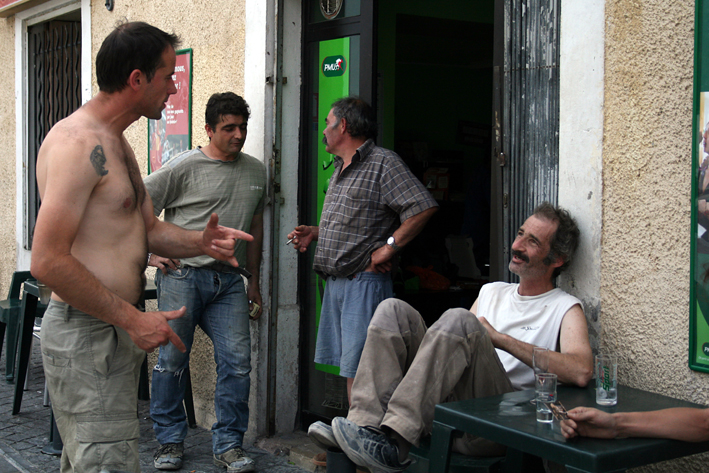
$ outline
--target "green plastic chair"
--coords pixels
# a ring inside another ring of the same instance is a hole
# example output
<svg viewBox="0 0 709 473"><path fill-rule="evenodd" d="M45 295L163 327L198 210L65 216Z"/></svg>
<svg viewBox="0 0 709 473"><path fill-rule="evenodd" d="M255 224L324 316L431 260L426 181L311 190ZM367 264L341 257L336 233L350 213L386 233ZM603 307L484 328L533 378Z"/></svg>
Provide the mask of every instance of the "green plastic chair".
<svg viewBox="0 0 709 473"><path fill-rule="evenodd" d="M17 353L19 332L21 304L20 293L22 282L32 278L30 271L16 271L13 274L7 300L0 301L0 352L5 341L6 355L6 380L11 383L14 381L15 369L15 365ZM38 304L37 312L42 314L46 306Z"/></svg>

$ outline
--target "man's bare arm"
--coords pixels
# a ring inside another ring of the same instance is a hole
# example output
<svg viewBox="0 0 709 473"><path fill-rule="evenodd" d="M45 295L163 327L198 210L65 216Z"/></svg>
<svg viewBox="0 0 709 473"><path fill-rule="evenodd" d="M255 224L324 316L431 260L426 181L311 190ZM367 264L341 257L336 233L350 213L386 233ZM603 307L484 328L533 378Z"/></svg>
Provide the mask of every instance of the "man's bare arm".
<svg viewBox="0 0 709 473"><path fill-rule="evenodd" d="M428 221L438 209L438 207L432 207L408 218L401 225L393 234L397 246L403 247L416 237L423 229ZM372 253L370 264L367 269L368 271L383 272L391 271L391 259L396 252L390 245L384 245Z"/></svg>
<svg viewBox="0 0 709 473"><path fill-rule="evenodd" d="M263 214L255 214L251 220L250 230L253 240L247 244L246 263L246 268L252 275L248 282L248 289L247 293L249 300L258 304L261 308L252 319L258 319L262 313L263 304L260 289L260 267L262 255L263 239Z"/></svg>
<svg viewBox="0 0 709 473"><path fill-rule="evenodd" d="M568 311L563 318L559 336L560 344L560 352L549 351L549 371L558 375L559 382L570 383L583 387L587 385L593 374L593 368L592 353L589 342L586 319L578 303ZM506 351L532 368L533 346L509 336L496 331L483 316L478 318L486 328L495 347ZM477 314L477 299L470 311Z"/></svg>
<svg viewBox="0 0 709 473"><path fill-rule="evenodd" d="M569 439L578 435L599 438L647 437L654 438L666 438L692 442L709 441L709 409L677 408L646 412L608 413L593 408L579 407L568 412L569 420L563 421L561 425L563 435Z"/></svg>
<svg viewBox="0 0 709 473"><path fill-rule="evenodd" d="M242 231L218 225L218 216L213 213L205 229L201 231L195 231L187 230L173 224L159 220L153 213L153 204L146 189L145 200L141 209L148 236L149 251L167 258L186 258L205 254L219 260L228 262L234 266L239 265L233 255L236 239L252 241L252 236Z"/></svg>

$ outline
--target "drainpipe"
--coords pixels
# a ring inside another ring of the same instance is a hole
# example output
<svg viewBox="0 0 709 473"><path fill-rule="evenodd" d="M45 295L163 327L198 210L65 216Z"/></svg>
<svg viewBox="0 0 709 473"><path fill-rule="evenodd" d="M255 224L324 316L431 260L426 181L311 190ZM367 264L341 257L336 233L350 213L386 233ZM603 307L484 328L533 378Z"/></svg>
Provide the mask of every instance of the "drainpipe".
<svg viewBox="0 0 709 473"><path fill-rule="evenodd" d="M275 87L274 94L273 149L270 166L272 173L272 183L270 197L272 203L270 252L272 256L271 275L271 313L269 317L267 363L267 393L266 408L268 416L267 431L268 437L276 434L277 369L278 351L277 338L279 299L278 295L280 250L277 246L280 227L279 215L282 201L281 190L281 161L282 133L282 88L284 83L283 72L283 22L284 0L276 0L276 25L274 77L266 78Z"/></svg>

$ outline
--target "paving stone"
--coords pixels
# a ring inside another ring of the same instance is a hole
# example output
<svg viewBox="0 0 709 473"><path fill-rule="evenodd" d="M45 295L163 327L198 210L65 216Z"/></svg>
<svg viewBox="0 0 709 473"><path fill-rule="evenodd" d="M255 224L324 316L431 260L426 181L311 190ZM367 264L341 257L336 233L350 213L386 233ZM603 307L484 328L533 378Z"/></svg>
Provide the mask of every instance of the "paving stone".
<svg viewBox="0 0 709 473"><path fill-rule="evenodd" d="M61 467L59 457L42 453L42 449L49 444L51 409L43 405L44 377L41 365L41 356L38 343L34 343L28 388L23 395L20 413L15 416L11 415L15 386L5 381L5 359L4 350L0 358L0 473L57 473ZM213 464L211 445L211 431L198 427L189 431L185 443L185 464L181 471L188 473L224 473L225 469ZM153 454L159 445L156 441L149 416L149 401L139 401L138 410L140 422L140 434L139 453L142 472L154 473L160 471L153 468ZM303 473L307 471L289 463L288 456L274 454L254 446L248 446L245 450L256 462L256 471L270 473Z"/></svg>

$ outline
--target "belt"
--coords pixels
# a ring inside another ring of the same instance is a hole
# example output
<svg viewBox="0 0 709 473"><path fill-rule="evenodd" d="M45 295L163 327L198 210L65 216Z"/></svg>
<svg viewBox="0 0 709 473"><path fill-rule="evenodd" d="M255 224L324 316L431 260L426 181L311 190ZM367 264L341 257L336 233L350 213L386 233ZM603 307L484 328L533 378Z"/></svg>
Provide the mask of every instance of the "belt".
<svg viewBox="0 0 709 473"><path fill-rule="evenodd" d="M248 271L240 267L235 267L229 264L222 263L217 261L209 265L194 268L209 269L219 272L228 273L236 273L241 275L248 279L253 275ZM184 265L184 267L191 267L188 265Z"/></svg>

